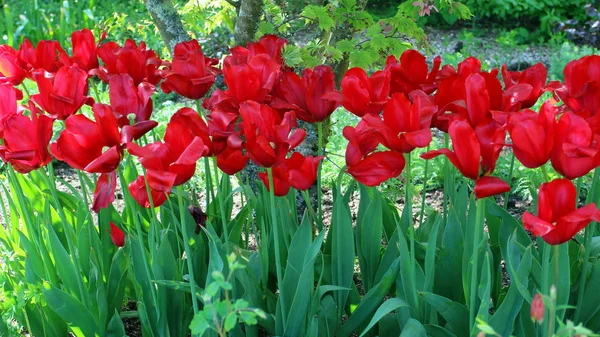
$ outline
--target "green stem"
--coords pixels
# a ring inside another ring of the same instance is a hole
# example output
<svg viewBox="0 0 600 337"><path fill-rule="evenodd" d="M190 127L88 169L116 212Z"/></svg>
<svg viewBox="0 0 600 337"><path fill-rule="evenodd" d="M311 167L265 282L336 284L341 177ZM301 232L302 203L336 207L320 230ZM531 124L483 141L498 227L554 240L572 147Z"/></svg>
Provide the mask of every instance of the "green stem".
<svg viewBox="0 0 600 337"><path fill-rule="evenodd" d="M229 233L227 227L227 221L225 218L225 210L224 206L225 200L223 197L223 193L222 189L217 188L217 193L219 200L219 209L220 213L222 228L225 244L225 249L228 257L229 255ZM217 183L219 183L218 172L217 163L216 165L216 158L214 161L215 176Z"/></svg>
<svg viewBox="0 0 600 337"><path fill-rule="evenodd" d="M206 185L205 199L206 201L206 212L208 216L209 212L209 211L211 196L213 194L212 181L212 176L210 170L209 160L208 157L204 157L204 162Z"/></svg>
<svg viewBox="0 0 600 337"><path fill-rule="evenodd" d="M444 184L444 188L443 189L444 193L443 198L443 217L444 223L447 223L448 215L448 204L449 192L450 186L446 186L449 184ZM445 180L449 179L450 171L449 165L449 161L445 156L444 158L444 174ZM444 147L448 149L449 149L449 137L448 133L444 133Z"/></svg>
<svg viewBox="0 0 600 337"><path fill-rule="evenodd" d="M551 302L549 313L549 318L548 337L552 337L555 331L554 326L556 318L556 300L551 294ZM559 262L559 245L554 245L554 284L557 284L558 280Z"/></svg>
<svg viewBox="0 0 600 337"><path fill-rule="evenodd" d="M415 285L417 284L416 279L416 265L415 242L415 230L413 222L412 207L412 187L411 164L411 152L405 154L406 161L405 174L406 181L405 188L406 197L405 198L405 206L408 210L408 224L409 228L408 229L410 237L410 251L411 267L413 272L411 274L412 280L412 284ZM415 288L413 293L414 301L416 306L415 311L420 313L420 305L418 295Z"/></svg>
<svg viewBox="0 0 600 337"><path fill-rule="evenodd" d="M322 184L322 161L318 164L317 179L317 197L318 219L317 225L320 232L322 229L323 223L322 200L322 192L321 188ZM323 141L323 122L317 123L318 133L318 155L321 156L324 154Z"/></svg>
<svg viewBox="0 0 600 337"><path fill-rule="evenodd" d="M276 271L278 287L281 287L283 284L283 278L281 268L281 260L279 243L278 226L275 203L274 187L274 183L272 171L272 168L267 168L269 183L270 200L271 216L274 239L275 249ZM285 297L281 296L279 298L281 302L281 307L282 313L284 308L287 308L284 301ZM286 326L286 316L282 314L283 326Z"/></svg>
<svg viewBox="0 0 600 337"><path fill-rule="evenodd" d="M193 265L192 261L192 257L187 230L185 224L185 209L183 202L183 189L181 185L177 187L178 193L178 199L180 215L180 223L184 244L184 248L186 255L186 259L188 270L192 300L193 310L195 315L199 312L196 296L196 281L195 281Z"/></svg>
<svg viewBox="0 0 600 337"><path fill-rule="evenodd" d="M303 190L302 189L301 194L303 197L305 202L308 209L309 215L314 222L317 223L318 217L315 213L313 208L312 207L312 202L311 204L310 196L307 190Z"/></svg>
<svg viewBox="0 0 600 337"><path fill-rule="evenodd" d="M485 211L486 203L486 198L482 198L477 200L476 219L473 241L472 266L471 271L471 276L469 300L470 322L470 331L473 331L476 323L476 318L478 311L476 307L477 305L477 287L479 283L478 280L478 268L479 246L481 239L484 234Z"/></svg>
<svg viewBox="0 0 600 337"><path fill-rule="evenodd" d="M508 182L509 186L513 187L512 186L513 170L514 169L515 157L514 152L511 151L511 159L509 171ZM505 193L504 198L504 203L503 208L506 210L508 206L508 202L510 193L510 191L509 191Z"/></svg>
<svg viewBox="0 0 600 337"><path fill-rule="evenodd" d="M429 161L425 161L424 176L422 192L421 206L419 218L419 225L420 227L423 223L425 206L426 198L426 188L429 176L428 177ZM430 148L428 144L426 151L429 152Z"/></svg>
<svg viewBox="0 0 600 337"><path fill-rule="evenodd" d="M546 165L542 165L540 168L542 172L544 181L547 182L551 181L550 180L550 178L546 168Z"/></svg>
<svg viewBox="0 0 600 337"><path fill-rule="evenodd" d="M96 84L93 78L89 81L91 88L92 86L92 90L94 93L96 103L101 103L99 92Z"/></svg>
<svg viewBox="0 0 600 337"><path fill-rule="evenodd" d="M23 82L21 86L22 87L24 92L25 92L27 99L31 98L30 97L30 95L29 91L26 86L24 82Z"/></svg>
<svg viewBox="0 0 600 337"><path fill-rule="evenodd" d="M578 205L579 203L580 193L583 177L579 177L577 180L576 185L576 204Z"/></svg>
<svg viewBox="0 0 600 337"><path fill-rule="evenodd" d="M551 246L543 240L540 240L543 246L542 257L542 284L541 286L542 290L542 294L550 296L549 277L549 273ZM552 316L548 316L548 319L544 319L542 326L542 331L546 330L549 320Z"/></svg>
<svg viewBox="0 0 600 337"><path fill-rule="evenodd" d="M584 251L583 267L579 281L578 293L575 312L574 315L574 323L576 324L579 322L584 293L588 273L590 265L588 261L590 257L590 251L593 237L596 231L596 223L594 222L589 224L585 231L584 238L585 243L583 247ZM600 167L595 169L591 187L587 197L586 203L593 201L598 205L600 201L596 192L598 182L600 179Z"/></svg>

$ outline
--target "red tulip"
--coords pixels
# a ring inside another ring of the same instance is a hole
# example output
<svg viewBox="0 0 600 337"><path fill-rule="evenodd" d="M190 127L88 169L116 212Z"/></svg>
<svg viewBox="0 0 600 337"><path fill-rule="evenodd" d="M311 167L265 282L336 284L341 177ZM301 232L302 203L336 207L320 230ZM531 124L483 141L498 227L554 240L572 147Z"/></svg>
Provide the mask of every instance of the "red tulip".
<svg viewBox="0 0 600 337"><path fill-rule="evenodd" d="M554 139L557 111L553 101L548 101L543 104L540 110L539 114L529 110L525 110L512 114L509 119L507 125L507 129L510 135L514 154L519 161L525 166L529 168L536 168L545 164L550 158L554 143Z"/></svg>
<svg viewBox="0 0 600 337"><path fill-rule="evenodd" d="M155 190L150 187L150 192L152 200L151 204L148 195L148 191L146 187L146 181L144 176L139 176L137 179L129 184L128 187L129 192L135 201L141 206L145 208L150 208L153 204L155 208L161 206L167 199L168 193L163 192Z"/></svg>
<svg viewBox="0 0 600 337"><path fill-rule="evenodd" d="M600 56L596 55L585 56L580 59L569 62L564 69L565 83L556 90L557 95L562 99L569 108L571 110L584 118L588 118L597 114L600 109L600 78L598 75L598 70L600 66Z"/></svg>
<svg viewBox="0 0 600 337"><path fill-rule="evenodd" d="M72 46L72 54L71 60L75 63L82 69L88 71L99 67L97 52L97 45L93 33L89 29L85 28L81 30L73 32L71 36Z"/></svg>
<svg viewBox="0 0 600 337"><path fill-rule="evenodd" d="M223 71L224 80L227 85L228 89L225 93L228 96L232 97L239 103L249 100L252 100L261 103L269 101L271 92L281 75L281 65L267 54L259 54L249 59L247 63L235 64L236 60L229 56L224 60Z"/></svg>
<svg viewBox="0 0 600 337"><path fill-rule="evenodd" d="M428 71L428 66L426 62L426 58L419 52L415 50L407 50L400 56L400 62L393 56L389 56L386 61L386 71L390 72L390 95L396 93L402 93L406 95L415 90L422 90L427 94L433 93L437 87L435 82L441 62L441 57L437 56L434 60L431 72Z"/></svg>
<svg viewBox="0 0 600 337"><path fill-rule="evenodd" d="M225 173L229 175L234 175L242 170L246 165L248 161L249 157L243 153L241 149L236 149L228 147L216 156L217 166Z"/></svg>
<svg viewBox="0 0 600 337"><path fill-rule="evenodd" d="M16 50L11 47L7 45L0 45L0 83L9 83L15 86L20 85L23 81L27 75L25 68L24 70L25 65L20 59Z"/></svg>
<svg viewBox="0 0 600 337"><path fill-rule="evenodd" d="M369 77L363 69L359 68L352 68L345 73L341 85L341 93L330 93L325 96L326 98L340 102L348 111L360 117L366 114L379 114L382 110L385 104L390 91L390 72L378 71Z"/></svg>
<svg viewBox="0 0 600 337"><path fill-rule="evenodd" d="M537 293L534 297L530 308L530 315L533 322L537 322L538 324L542 324L544 319L545 313L545 308L543 298L541 294Z"/></svg>
<svg viewBox="0 0 600 337"><path fill-rule="evenodd" d="M159 74L158 69L162 62L153 50L147 49L144 42L140 42L139 46L132 40L128 39L123 47L114 42L107 42L98 47L97 54L103 62L105 66L100 66L98 70L93 71L92 74L96 75L106 82L109 80L112 75L119 74L128 74L133 80L136 86L143 82L147 82L153 85L157 84L161 78Z"/></svg>
<svg viewBox="0 0 600 337"><path fill-rule="evenodd" d="M532 107L543 93L543 88L546 83L547 77L547 69L542 63L538 63L521 72L519 71L507 71L506 63L502 67L502 75L506 90L508 90L514 86L520 84L527 84L531 86L531 91L529 95L521 101L521 108L528 108Z"/></svg>
<svg viewBox="0 0 600 337"><path fill-rule="evenodd" d="M127 74L114 74L109 81L109 89L110 103L117 116L118 120L120 126L130 125L129 114L135 114L134 122L146 121L150 120L153 108L153 103L151 97L156 90L154 86L147 82L143 82L136 86L132 78Z"/></svg>
<svg viewBox="0 0 600 337"><path fill-rule="evenodd" d="M211 154L215 154L217 155L226 150L228 146L227 143L228 139L231 135L235 135L238 131L236 128L239 117L239 113L229 112L223 111L219 109L215 109L207 116L208 130L208 134L212 137L211 142Z"/></svg>
<svg viewBox="0 0 600 337"><path fill-rule="evenodd" d="M279 196L286 196L291 186L298 190L307 190L313 185L317 177L317 171L319 163L324 157L323 156L315 157L311 156L305 157L298 152L294 152L291 156L278 166L273 167L274 195ZM270 191L268 177L268 173L262 172L258 174L268 190Z"/></svg>
<svg viewBox="0 0 600 337"><path fill-rule="evenodd" d="M39 105L44 111L60 120L64 120L78 111L82 105L93 101L87 96L88 88L87 73L73 65L72 67L63 67L59 69L53 81L45 77L43 73L36 73L34 76L39 89L39 93L32 96L33 101Z"/></svg>
<svg viewBox="0 0 600 337"><path fill-rule="evenodd" d="M251 57L255 55L262 54L266 54L283 66L283 62L282 51L284 46L288 44L287 40L276 36L276 35L267 34L261 37L258 41L250 43L245 47L248 49L248 56Z"/></svg>
<svg viewBox="0 0 600 337"><path fill-rule="evenodd" d="M163 72L164 80L161 84L162 89L166 94L174 91L180 95L192 99L199 99L203 97L215 81L215 75L216 71L211 67L207 66L205 57L196 39L191 41L178 43L175 47L171 68Z"/></svg>
<svg viewBox="0 0 600 337"><path fill-rule="evenodd" d="M347 146L345 155L346 163L348 167L355 165L366 156L375 150L380 143L380 133L376 130L370 127L364 119L358 123L356 127L346 126L343 130L343 136L349 141Z"/></svg>
<svg viewBox="0 0 600 337"><path fill-rule="evenodd" d="M568 179L574 179L582 176L588 173L600 164L600 135L594 133L587 122L581 117L571 112L567 112L560 117L555 130L554 145L551 157L552 166L561 174Z"/></svg>
<svg viewBox="0 0 600 337"><path fill-rule="evenodd" d="M244 147L251 160L256 164L263 167L269 167L276 166L284 160L288 152L294 149L302 142L306 134L305 130L299 129L295 129L292 133L292 128L296 127L296 118L293 112L286 112L282 119L278 112L268 106L252 101L241 103L240 111L242 122L243 133L245 137Z"/></svg>
<svg viewBox="0 0 600 337"><path fill-rule="evenodd" d="M125 233L111 221L110 224L110 234L111 240L115 246L119 247L123 247L125 243Z"/></svg>
<svg viewBox="0 0 600 337"><path fill-rule="evenodd" d="M22 93L18 90L14 88L11 84L5 83L7 84L0 84L0 138L2 138L2 133L4 121L10 117L19 113L20 108L17 104L17 100L22 99Z"/></svg>
<svg viewBox="0 0 600 337"><path fill-rule="evenodd" d="M52 136L52 132L53 118L40 114L38 110L30 102L31 118L22 114L15 114L5 119L3 123L4 133L4 145L0 145L0 155L4 161L12 164L16 171L25 174L31 171L47 165L52 159L48 151L48 145Z"/></svg>
<svg viewBox="0 0 600 337"><path fill-rule="evenodd" d="M534 236L541 236L548 243L552 245L558 245L570 240L581 230L587 226L591 221L600 221L600 212L594 204L589 204L581 208L577 209L577 192L575 187L571 181L566 179L557 179L550 182L544 183L540 186L538 196L538 215L536 216L526 211L522 217L524 228L530 231Z"/></svg>
<svg viewBox="0 0 600 337"><path fill-rule="evenodd" d="M458 120L450 124L449 133L451 138L454 151L445 148L424 153L421 157L427 160L434 158L440 155L445 155L456 168L466 177L475 181L475 190L477 198L482 198L496 194L506 192L510 190L509 185L500 179L488 176L494 171L495 165L501 150L504 139L504 132L493 125L493 120L488 124L481 125L474 130L466 121Z"/></svg>
<svg viewBox="0 0 600 337"><path fill-rule="evenodd" d="M381 151L369 154L363 159L352 165L349 165L347 171L359 182L368 186L377 186L388 179L396 177L400 175L405 165L405 160L403 154L393 151Z"/></svg>
<svg viewBox="0 0 600 337"><path fill-rule="evenodd" d="M335 76L331 68L321 64L313 69L308 68L303 71L302 78L293 72L285 72L275 90L274 96L271 106L282 111L287 111L291 110L295 111L298 119L311 123L321 122L327 119L337 107L337 102L325 100L324 96L335 91Z"/></svg>
<svg viewBox="0 0 600 337"><path fill-rule="evenodd" d="M432 134L430 128L431 119L436 110L430 97L421 91L414 91L409 94L410 99L402 93L393 94L384 108L383 117L383 121L379 116L373 115L366 115L362 117L368 125L380 133L381 137L381 143L390 149L398 152L407 153L411 152L416 147L422 148L428 146L432 139Z"/></svg>
<svg viewBox="0 0 600 337"><path fill-rule="evenodd" d="M68 56L64 50L60 45L58 41L43 40L39 41L35 49L29 40L26 37L19 51L19 58L27 65L27 69L32 70L42 69L51 74L56 73L59 69L65 65L70 65Z"/></svg>

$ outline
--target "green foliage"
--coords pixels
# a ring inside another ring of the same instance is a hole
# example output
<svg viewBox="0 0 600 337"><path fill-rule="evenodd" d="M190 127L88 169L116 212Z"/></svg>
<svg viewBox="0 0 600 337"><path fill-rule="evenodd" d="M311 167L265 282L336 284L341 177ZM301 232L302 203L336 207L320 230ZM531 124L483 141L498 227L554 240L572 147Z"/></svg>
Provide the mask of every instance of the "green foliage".
<svg viewBox="0 0 600 337"><path fill-rule="evenodd" d="M550 61L549 74L549 78L555 80L564 80L564 76L563 71L564 67L571 61L582 57L587 55L598 54L600 53L597 49L587 46L577 46L572 43L568 42L564 42L558 49L557 51L552 54Z"/></svg>

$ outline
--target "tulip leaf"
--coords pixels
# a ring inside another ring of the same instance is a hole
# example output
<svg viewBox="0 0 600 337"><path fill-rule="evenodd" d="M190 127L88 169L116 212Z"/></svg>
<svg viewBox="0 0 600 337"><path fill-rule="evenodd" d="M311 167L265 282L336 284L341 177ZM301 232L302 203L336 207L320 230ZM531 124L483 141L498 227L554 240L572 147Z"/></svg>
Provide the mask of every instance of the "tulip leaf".
<svg viewBox="0 0 600 337"><path fill-rule="evenodd" d="M598 312L600 311L600 306L597 304L600 303L600 291L598 291L597 286L600 282L600 259L598 259L595 264L592 270L590 278L587 281L583 297L584 301L576 304L580 306L581 314L581 320L587 327L587 322ZM583 278L583 275L579 276Z"/></svg>
<svg viewBox="0 0 600 337"><path fill-rule="evenodd" d="M71 257L62 244L56 234L51 224L47 226L51 250L54 257L56 270L67 290L73 294L77 294L82 295L78 286L77 279L81 277L76 270Z"/></svg>
<svg viewBox="0 0 600 337"><path fill-rule="evenodd" d="M427 333L425 328L421 323L416 320L411 318L407 322L401 332L400 337L427 337Z"/></svg>
<svg viewBox="0 0 600 337"><path fill-rule="evenodd" d="M73 296L46 283L43 286L43 294L48 304L61 318L65 320L76 337L88 337L99 336L98 323L89 310L78 300Z"/></svg>
<svg viewBox="0 0 600 337"><path fill-rule="evenodd" d="M359 337L363 336L376 324L386 315L396 309L400 307L407 306L405 302L398 298L391 298L383 303L377 310L373 316L371 320L367 326L363 331ZM406 330L406 325L405 328Z"/></svg>
<svg viewBox="0 0 600 337"><path fill-rule="evenodd" d="M369 202L367 188L361 185L361 194L358 219L356 229L356 247L361 273L361 277L366 293L373 286L381 254L382 227L382 202L379 193L374 193L373 197ZM368 203L368 207L362 212L362 206Z"/></svg>
<svg viewBox="0 0 600 337"><path fill-rule="evenodd" d="M462 296L462 288L455 286L461 284L462 280L461 270L462 266L463 236L461 225L455 212L450 210L442 239L442 242L436 265L435 278L435 293L439 294L452 300L459 300Z"/></svg>
<svg viewBox="0 0 600 337"><path fill-rule="evenodd" d="M344 324L340 329L338 333L338 337L347 337L362 324L366 322L377 309L383 301L385 297L394 283L400 267L400 262L397 258L390 268L379 283L377 284L366 294L352 314L348 318Z"/></svg>
<svg viewBox="0 0 600 337"><path fill-rule="evenodd" d="M107 337L127 337L123 323L117 311L116 310L110 321L109 322L107 329L106 334Z"/></svg>
<svg viewBox="0 0 600 337"><path fill-rule="evenodd" d="M431 324L427 324L424 326L428 334L433 337L457 337L455 334L444 328L438 325Z"/></svg>
<svg viewBox="0 0 600 337"><path fill-rule="evenodd" d="M448 329L458 336L469 336L469 317L470 315L468 309L462 304L432 293L426 293L424 292L420 294L447 322Z"/></svg>
<svg viewBox="0 0 600 337"><path fill-rule="evenodd" d="M558 263L560 272L558 274L558 280L556 280L557 295L556 304L558 309L556 313L562 322L563 318L564 320L565 310L560 307L568 305L571 286L570 274L571 270L570 268L569 253L568 244L563 244L558 246L558 256L554 256L553 259L558 259Z"/></svg>

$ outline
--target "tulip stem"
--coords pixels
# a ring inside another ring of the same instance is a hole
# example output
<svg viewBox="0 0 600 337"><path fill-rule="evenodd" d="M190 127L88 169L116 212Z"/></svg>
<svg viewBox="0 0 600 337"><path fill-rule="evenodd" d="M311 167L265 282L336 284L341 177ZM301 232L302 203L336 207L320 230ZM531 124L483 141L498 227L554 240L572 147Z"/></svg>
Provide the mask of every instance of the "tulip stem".
<svg viewBox="0 0 600 337"><path fill-rule="evenodd" d="M590 264L589 262L592 239L596 231L596 223L592 222L585 230L584 239L585 243L583 247L584 249L584 257L581 275L579 281L578 294L574 316L574 323L577 324L580 318L580 312L582 305L587 276L589 270ZM600 178L600 167L595 169L591 188L587 196L586 204L594 201L597 206L600 202L600 199L596 192L598 181Z"/></svg>
<svg viewBox="0 0 600 337"><path fill-rule="evenodd" d="M96 84L93 79L90 79L89 83L91 84L92 90L93 91L95 96L96 96L95 99L96 100L95 103L101 103L99 92Z"/></svg>
<svg viewBox="0 0 600 337"><path fill-rule="evenodd" d="M549 182L550 180L550 178L546 168L545 164L540 167L543 175L543 178L545 182Z"/></svg>
<svg viewBox="0 0 600 337"><path fill-rule="evenodd" d="M474 327L475 327L478 310L476 309L477 303L477 290L479 282L478 281L478 268L479 246L484 231L486 199L482 198L477 201L475 231L474 230L472 261L471 273L470 292L469 296L470 326L472 332Z"/></svg>
<svg viewBox="0 0 600 337"><path fill-rule="evenodd" d="M225 251L229 257L229 233L227 227L227 221L225 218L225 209L224 205L226 201L223 196L223 189L219 189L219 185L217 189L217 193L219 204L219 209L220 213L223 234L225 243ZM215 172L215 177L218 184L220 184L219 180L218 175L218 171L216 159L213 161ZM226 175L224 174L221 176L223 177Z"/></svg>
<svg viewBox="0 0 600 337"><path fill-rule="evenodd" d="M550 298L549 277L550 253L550 245L541 239L540 241L543 247L542 256L542 283L541 285L542 289L542 293L548 295ZM548 319L544 319L542 329L543 332L545 330L549 320L552 317L548 316Z"/></svg>
<svg viewBox="0 0 600 337"><path fill-rule="evenodd" d="M30 99L30 95L29 91L26 86L24 81L21 86L23 89L23 90L26 94L28 100Z"/></svg>
<svg viewBox="0 0 600 337"><path fill-rule="evenodd" d="M514 152L511 151L511 159L508 178L508 183L511 188L512 188L512 182L514 166L515 161L515 157ZM504 203L503 208L506 210L508 206L509 197L510 195L510 191L509 191L505 193L504 198Z"/></svg>
<svg viewBox="0 0 600 337"><path fill-rule="evenodd" d="M415 285L417 284L416 279L416 264L415 241L415 230L413 221L412 204L412 187L411 164L411 152L405 154L406 162L406 168L405 175L406 181L405 188L406 198L404 207L408 209L408 229L410 237L409 239L410 243L410 255L412 272L411 274L412 280L412 284ZM415 309L416 312L420 312L419 298L415 287L413 294L416 308Z"/></svg>
<svg viewBox="0 0 600 337"><path fill-rule="evenodd" d="M447 224L448 214L448 205L449 191L450 187L449 184L444 184L443 209L443 222ZM444 178L445 182L449 182L450 169L449 168L449 160L444 156ZM444 133L444 147L449 149L449 137L448 133Z"/></svg>
<svg viewBox="0 0 600 337"><path fill-rule="evenodd" d="M185 212L186 208L184 207L183 200L183 189L181 185L177 187L178 193L178 198L180 217L180 222L181 230L183 238L184 248L186 255L186 259L188 270L193 309L195 316L198 312L198 306L196 298L196 284L194 276L194 271L193 267L192 258L187 229L185 225Z"/></svg>
<svg viewBox="0 0 600 337"><path fill-rule="evenodd" d="M319 232L322 231L323 227L322 198L322 167L322 161L319 161L317 172L317 200L318 216L318 220L317 224ZM318 155L322 156L324 152L323 143L323 122L317 122L318 144Z"/></svg>
<svg viewBox="0 0 600 337"><path fill-rule="evenodd" d="M272 168L267 168L268 177L269 181L270 205L271 211L271 219L273 231L275 248L276 272L278 288L283 285L283 278L281 268L281 260L279 243L278 226L276 211L274 189L274 183L272 171ZM284 312L285 308L289 308L285 305L283 296L278 296L281 303L280 309ZM282 315L283 326L286 326L286 319L285 315Z"/></svg>
<svg viewBox="0 0 600 337"><path fill-rule="evenodd" d="M556 298L554 298L551 291L550 297L551 299L551 303L549 313L549 318L548 337L552 337L554 334L555 328L554 330L554 325L556 318ZM558 283L559 259L559 245L554 245L554 284Z"/></svg>
<svg viewBox="0 0 600 337"><path fill-rule="evenodd" d="M425 163L424 173L422 193L421 206L419 218L419 226L421 226L423 222L425 206L426 196L426 190L428 179L428 169L429 169L428 165L429 161L427 160ZM425 152L429 152L430 148L429 144Z"/></svg>
<svg viewBox="0 0 600 337"><path fill-rule="evenodd" d="M577 180L576 187L576 205L580 204L579 203L580 194L583 177L579 177Z"/></svg>

